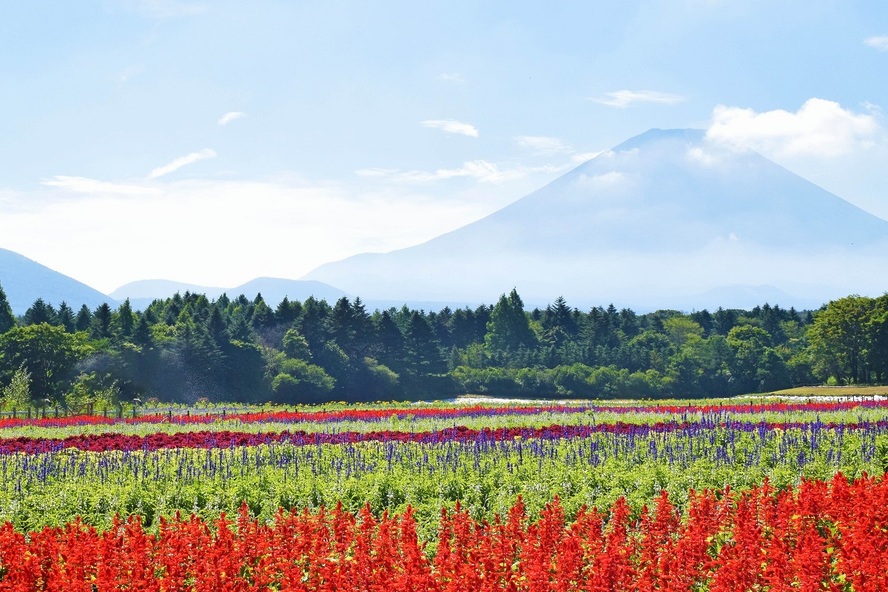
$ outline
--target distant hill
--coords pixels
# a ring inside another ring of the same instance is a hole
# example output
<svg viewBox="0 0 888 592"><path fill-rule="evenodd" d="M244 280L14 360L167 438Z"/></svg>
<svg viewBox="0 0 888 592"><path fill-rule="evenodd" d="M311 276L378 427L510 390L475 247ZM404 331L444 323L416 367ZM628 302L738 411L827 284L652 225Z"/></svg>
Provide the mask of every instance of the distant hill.
<svg viewBox="0 0 888 592"><path fill-rule="evenodd" d="M15 315L24 314L34 301L40 298L56 307L63 301L76 310L85 303L92 310L104 302L116 306L117 302L112 298L82 283L12 251L0 248L0 282Z"/></svg>
<svg viewBox="0 0 888 592"><path fill-rule="evenodd" d="M888 263L888 223L860 209L756 153L735 151L708 142L701 130L650 130L588 161L539 190L482 219L419 245L389 253L367 253L318 267L303 278L330 283L368 300L399 298L408 300L492 302L515 286L528 305L546 304L562 294L574 307L613 303L641 310L667 306L684 309L722 306L727 294L731 306L750 307L760 303L763 295L781 297L780 306L812 306L852 292L877 295L888 289L888 280L873 272Z"/></svg>
<svg viewBox="0 0 888 592"><path fill-rule="evenodd" d="M165 299L177 293L183 294L187 292L203 294L212 299L216 299L224 293L233 298L242 294L251 299L261 293L265 302L273 308L286 296L291 300L305 301L310 295L319 300L324 299L331 303L346 295L343 291L321 282L262 277L232 288L209 287L166 280L142 280L129 283L115 290L111 295L121 301L129 297L132 307L138 310L145 309L154 299Z"/></svg>

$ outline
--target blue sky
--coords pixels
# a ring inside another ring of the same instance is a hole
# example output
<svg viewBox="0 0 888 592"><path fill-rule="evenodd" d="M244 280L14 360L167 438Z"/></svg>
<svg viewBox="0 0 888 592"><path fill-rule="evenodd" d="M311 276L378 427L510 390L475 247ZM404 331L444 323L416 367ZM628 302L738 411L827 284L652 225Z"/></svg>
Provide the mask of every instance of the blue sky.
<svg viewBox="0 0 888 592"><path fill-rule="evenodd" d="M714 139L749 146L878 216L888 219L888 144L884 111L888 104L888 5L884 1L694 0L532 3L528 2L429 2L125 0L82 1L0 2L0 247L14 250L106 292L137 279L160 278L229 287L262 275L297 278L322 263L364 251L383 251L415 244L479 218L532 191L590 157L652 127L706 127Z"/></svg>

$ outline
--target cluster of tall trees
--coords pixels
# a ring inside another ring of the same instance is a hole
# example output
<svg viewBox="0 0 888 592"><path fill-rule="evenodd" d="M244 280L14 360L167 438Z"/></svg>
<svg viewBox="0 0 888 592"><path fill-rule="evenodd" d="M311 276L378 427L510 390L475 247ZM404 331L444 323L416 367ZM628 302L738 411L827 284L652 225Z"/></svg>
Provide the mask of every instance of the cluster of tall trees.
<svg viewBox="0 0 888 592"><path fill-rule="evenodd" d="M888 296L873 298L851 296L834 301L811 313L765 305L749 310L723 309L685 313L668 309L645 314L608 306L579 311L560 298L543 309L527 310L516 290L501 296L495 305L429 312L407 308L368 311L360 299L290 301L286 298L272 306L260 296L210 299L190 292L154 302L143 311L134 311L127 301L114 309L106 303L93 310L83 306L75 311L64 302L56 306L38 299L20 319L13 316L0 286L0 388L7 404L48 404L73 406L150 397L182 403L200 400L293 403L332 400L427 399L468 392L516 396L633 397L698 397L769 391L801 384L880 382L888 378Z"/></svg>

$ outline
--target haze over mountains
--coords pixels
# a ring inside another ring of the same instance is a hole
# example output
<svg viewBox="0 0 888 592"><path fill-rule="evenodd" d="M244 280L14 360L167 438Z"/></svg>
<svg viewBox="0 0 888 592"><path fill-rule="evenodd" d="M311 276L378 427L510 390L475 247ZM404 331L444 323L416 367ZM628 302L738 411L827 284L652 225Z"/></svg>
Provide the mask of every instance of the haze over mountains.
<svg viewBox="0 0 888 592"><path fill-rule="evenodd" d="M888 262L888 222L864 211L757 154L709 142L699 130L654 130L629 140L574 169L543 188L478 221L414 247L383 254L363 254L319 267L303 278L322 281L369 299L398 294L407 299L478 299L489 302L514 285L527 303L544 304L562 294L570 304L581 307L611 302L638 308L673 307L683 309L724 306L748 307L768 301L800 307L818 306L831 298L854 293L882 294L888 284L874 272Z"/></svg>
<svg viewBox="0 0 888 592"><path fill-rule="evenodd" d="M879 295L888 287L878 272L888 261L888 222L866 212L759 155L708 141L701 130L653 130L627 141L572 170L541 189L484 218L422 244L388 253L365 253L319 267L300 280L261 277L235 288L218 288L161 280L145 280L124 285L107 296L19 255L0 249L0 280L16 313L21 314L38 296L56 305L64 300L72 306L130 299L135 308L142 308L153 300L190 290L211 297L261 294L272 307L285 296L299 301L313 295L332 302L343 296L360 296L370 309L404 305L427 309L495 302L499 295L515 287L529 306L543 306L563 295L570 305L582 308L610 303L642 310L661 308L693 309L725 307L747 308L767 302L799 308L817 307L831 299L853 293Z"/></svg>
<svg viewBox="0 0 888 592"><path fill-rule="evenodd" d="M39 298L57 306L63 301L75 309L86 303L92 309L109 299L106 295L76 280L64 275L12 251L0 248L0 281L14 314L22 314Z"/></svg>
<svg viewBox="0 0 888 592"><path fill-rule="evenodd" d="M109 296L119 301L129 298L133 307L140 310L156 299L166 298L176 293L190 292L204 294L211 299L216 299L224 293L233 298L242 294L252 299L256 294L261 294L266 303L273 307L286 296L291 300L303 301L310 296L320 299L324 299L331 303L347 294L343 291L318 281L307 281L279 278L261 277L232 288L210 287L167 280L142 280L129 283L113 291Z"/></svg>

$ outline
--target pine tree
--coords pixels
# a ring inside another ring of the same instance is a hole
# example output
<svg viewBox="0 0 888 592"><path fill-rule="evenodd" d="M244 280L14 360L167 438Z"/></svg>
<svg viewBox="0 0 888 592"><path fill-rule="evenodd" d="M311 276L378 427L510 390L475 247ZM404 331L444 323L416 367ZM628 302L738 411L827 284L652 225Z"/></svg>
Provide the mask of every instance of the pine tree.
<svg viewBox="0 0 888 592"><path fill-rule="evenodd" d="M75 328L77 332L86 331L90 328L92 320L92 314L88 307L85 304L81 306L75 320Z"/></svg>
<svg viewBox="0 0 888 592"><path fill-rule="evenodd" d="M91 337L95 339L101 339L111 337L111 331L112 311L110 307L106 302L97 307L93 315L91 327Z"/></svg>
<svg viewBox="0 0 888 592"><path fill-rule="evenodd" d="M73 310L65 301L62 301L57 312L57 316L58 324L64 328L66 332L71 333L75 332L75 318Z"/></svg>
<svg viewBox="0 0 888 592"><path fill-rule="evenodd" d="M0 287L0 334L4 333L12 328L16 325L16 320L1 284Z"/></svg>
<svg viewBox="0 0 888 592"><path fill-rule="evenodd" d="M491 313L490 320L487 324L487 333L485 337L485 345L491 353L506 352L513 353L523 348L529 349L535 346L535 337L524 309L523 302L514 288L508 296L502 295Z"/></svg>
<svg viewBox="0 0 888 592"><path fill-rule="evenodd" d="M136 320L136 318L131 306L129 298L128 298L119 306L116 317L116 325L120 335L124 340L128 339L132 335Z"/></svg>
<svg viewBox="0 0 888 592"><path fill-rule="evenodd" d="M57 315L55 309L41 298L37 298L31 306L26 312L24 316L24 321L25 325L35 325L43 323L54 325L58 324Z"/></svg>

